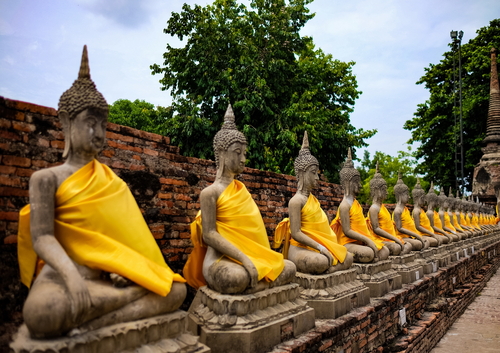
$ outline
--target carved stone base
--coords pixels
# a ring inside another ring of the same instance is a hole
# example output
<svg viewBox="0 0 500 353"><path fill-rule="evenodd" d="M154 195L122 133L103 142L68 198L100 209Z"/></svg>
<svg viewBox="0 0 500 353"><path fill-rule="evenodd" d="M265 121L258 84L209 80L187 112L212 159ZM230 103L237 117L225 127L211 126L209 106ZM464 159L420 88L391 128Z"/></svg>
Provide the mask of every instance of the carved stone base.
<svg viewBox="0 0 500 353"><path fill-rule="evenodd" d="M448 267L451 262L451 257L446 244L443 244L435 248L435 256L438 261L439 268L440 267Z"/></svg>
<svg viewBox="0 0 500 353"><path fill-rule="evenodd" d="M308 306L306 301L300 298L299 284L294 283L265 290L254 294L240 295L225 295L214 291L205 286L200 288L189 310L189 329L194 333L200 336L200 341L210 347L214 353L257 353L270 351L275 345L299 335L315 327L315 317L314 310Z"/></svg>
<svg viewBox="0 0 500 353"><path fill-rule="evenodd" d="M424 273L422 266L415 261L415 254L406 254L399 256L390 256L389 258L392 262L392 267L402 278L402 283L405 284L411 283L422 278Z"/></svg>
<svg viewBox="0 0 500 353"><path fill-rule="evenodd" d="M315 309L315 314L317 319L334 319L347 313L354 308L366 305L370 303L370 289L357 279L357 270L353 268L343 271L335 272L330 274L314 275L297 272L295 282L300 285L300 298L306 300L309 306Z"/></svg>
<svg viewBox="0 0 500 353"><path fill-rule="evenodd" d="M384 295L390 291L402 288L402 278L397 272L392 269L392 262L389 260L385 260L374 263L362 264L364 263L354 263L352 267L357 269L357 278L363 282L370 290L370 297L379 297Z"/></svg>
<svg viewBox="0 0 500 353"><path fill-rule="evenodd" d="M434 257L434 252L433 248L427 248L429 249L414 252L416 260L415 261L422 266L423 272L425 274L429 274L437 271L438 267L439 267L438 262L435 256Z"/></svg>
<svg viewBox="0 0 500 353"><path fill-rule="evenodd" d="M99 352L119 352L123 353L134 352L146 353L151 352L190 353L208 353L211 349L198 342L198 338L187 332L187 313L179 310L173 313L131 322L117 324L81 334L76 336L43 340L31 338L26 325L22 325L14 337L14 341L10 344L11 352L18 353L76 353Z"/></svg>

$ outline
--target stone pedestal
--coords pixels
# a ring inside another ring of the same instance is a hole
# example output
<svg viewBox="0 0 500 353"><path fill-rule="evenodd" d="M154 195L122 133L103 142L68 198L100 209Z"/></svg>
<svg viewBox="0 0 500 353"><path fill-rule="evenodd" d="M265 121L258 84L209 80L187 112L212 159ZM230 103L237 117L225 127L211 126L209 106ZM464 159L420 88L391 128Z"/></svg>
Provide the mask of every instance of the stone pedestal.
<svg viewBox="0 0 500 353"><path fill-rule="evenodd" d="M402 288L402 280L400 275L392 269L392 262L389 260L385 260L374 263L363 264L361 263L354 263L352 267L357 269L357 278L363 282L370 290L370 297L379 297L384 295L390 291Z"/></svg>
<svg viewBox="0 0 500 353"><path fill-rule="evenodd" d="M200 341L210 347L214 353L257 353L270 351L276 345L299 335L315 327L315 318L314 309L308 306L306 301L300 298L300 289L298 284L293 283L287 285L276 287L252 294L242 295L225 295L214 291L205 286L200 288L189 310L189 329L194 333L200 336Z"/></svg>
<svg viewBox="0 0 500 353"><path fill-rule="evenodd" d="M142 353L153 352L186 353L209 353L210 349L199 342L197 337L187 331L187 313L179 310L173 313L136 321L121 323L91 331L71 337L62 337L53 339L41 340L31 338L25 324L21 326L10 346L11 352L18 353L76 353L99 352L119 352L123 353L136 352Z"/></svg>
<svg viewBox="0 0 500 353"><path fill-rule="evenodd" d="M415 254L406 254L399 256L391 256L389 258L392 262L392 267L402 278L402 283L405 284L411 283L422 278L424 273L422 266L415 261Z"/></svg>
<svg viewBox="0 0 500 353"><path fill-rule="evenodd" d="M429 274L437 271L438 267L439 267L438 262L438 261L434 255L434 248L430 248L421 251L417 251L412 254L414 254L416 259L415 261L422 266L423 272L425 274Z"/></svg>
<svg viewBox="0 0 500 353"><path fill-rule="evenodd" d="M315 314L317 319L334 319L347 313L354 308L366 305L370 303L370 289L357 279L357 270L353 268L352 269L321 275L313 275L297 272L295 282L300 285L300 298L306 300L309 306L315 309Z"/></svg>
<svg viewBox="0 0 500 353"><path fill-rule="evenodd" d="M450 264L451 260L451 257L449 252L447 248L447 244L444 244L434 248L435 253L434 254L438 262L439 267L446 267Z"/></svg>

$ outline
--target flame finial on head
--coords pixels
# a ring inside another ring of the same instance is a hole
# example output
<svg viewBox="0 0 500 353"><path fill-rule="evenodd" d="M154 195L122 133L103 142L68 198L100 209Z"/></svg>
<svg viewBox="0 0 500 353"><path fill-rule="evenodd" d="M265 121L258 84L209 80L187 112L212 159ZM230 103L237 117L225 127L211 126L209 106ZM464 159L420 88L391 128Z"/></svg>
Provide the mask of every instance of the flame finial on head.
<svg viewBox="0 0 500 353"><path fill-rule="evenodd" d="M295 159L294 166L296 176L298 177L300 171L304 172L309 166L314 165L319 166L319 162L311 153L309 147L309 143L307 131L305 131L304 134L302 146L299 152L299 156Z"/></svg>
<svg viewBox="0 0 500 353"><path fill-rule="evenodd" d="M213 145L216 162L216 166L219 167L219 156L220 152L228 149L230 145L236 142L239 142L246 145L247 141L243 133L238 130L235 121L235 116L231 104L228 104L224 117L224 121L222 126L215 136L213 141Z"/></svg>
<svg viewBox="0 0 500 353"><path fill-rule="evenodd" d="M348 149L346 161L345 161L341 170L340 171L340 180L342 185L346 185L346 183L350 181L354 176L360 176L359 172L354 166L352 159L352 152L350 146Z"/></svg>

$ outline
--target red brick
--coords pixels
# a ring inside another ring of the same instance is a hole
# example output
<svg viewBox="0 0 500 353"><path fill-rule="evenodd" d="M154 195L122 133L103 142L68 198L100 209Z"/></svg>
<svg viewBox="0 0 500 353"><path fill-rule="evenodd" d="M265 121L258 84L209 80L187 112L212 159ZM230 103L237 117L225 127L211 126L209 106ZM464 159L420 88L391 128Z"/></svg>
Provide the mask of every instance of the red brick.
<svg viewBox="0 0 500 353"><path fill-rule="evenodd" d="M11 132L4 130L0 130L0 138L4 138L8 140L13 140L18 141L22 140L22 138L19 134L12 132Z"/></svg>
<svg viewBox="0 0 500 353"><path fill-rule="evenodd" d="M108 146L119 149L133 151L133 152L142 153L142 148L133 146L130 146L126 144L119 143L115 141L109 140L107 140Z"/></svg>
<svg viewBox="0 0 500 353"><path fill-rule="evenodd" d="M57 111L53 108L38 105L26 102L20 101L15 100L5 99L6 103L6 106L12 108L22 111L29 111L35 113L39 113L45 115L53 116L57 116Z"/></svg>
<svg viewBox="0 0 500 353"><path fill-rule="evenodd" d="M0 128L5 129L9 129L12 125L11 121L3 118L0 118Z"/></svg>
<svg viewBox="0 0 500 353"><path fill-rule="evenodd" d="M8 222L8 229L17 233L18 227L18 222Z"/></svg>
<svg viewBox="0 0 500 353"><path fill-rule="evenodd" d="M52 130L48 130L49 133L55 138L59 140L64 140L64 133L61 131Z"/></svg>
<svg viewBox="0 0 500 353"><path fill-rule="evenodd" d="M188 201L192 201L192 198L184 194L175 194L174 199L177 200Z"/></svg>
<svg viewBox="0 0 500 353"><path fill-rule="evenodd" d="M12 234L4 238L4 244L13 244L17 243L17 234Z"/></svg>
<svg viewBox="0 0 500 353"><path fill-rule="evenodd" d="M4 165L13 165L23 167L30 167L31 165L31 159L27 158L14 156L10 155L4 155L2 159Z"/></svg>
<svg viewBox="0 0 500 353"><path fill-rule="evenodd" d="M171 141L170 138L171 137L165 137L167 136L163 137L164 141L165 144L169 145Z"/></svg>
<svg viewBox="0 0 500 353"><path fill-rule="evenodd" d="M131 164L129 168L131 170L135 171L139 170L143 170L147 168L143 165Z"/></svg>
<svg viewBox="0 0 500 353"><path fill-rule="evenodd" d="M0 187L0 195L5 196L21 196L28 197L29 195L29 191L26 189L22 189L10 187Z"/></svg>
<svg viewBox="0 0 500 353"><path fill-rule="evenodd" d="M31 177L31 175L36 171L31 169L17 168L16 173L16 175L26 177Z"/></svg>
<svg viewBox="0 0 500 353"><path fill-rule="evenodd" d="M123 169L128 169L126 165L119 161L114 161L111 165L112 168Z"/></svg>
<svg viewBox="0 0 500 353"><path fill-rule="evenodd" d="M163 136L157 134L144 131L139 131L139 135L141 138L157 142L161 142L163 140Z"/></svg>
<svg viewBox="0 0 500 353"><path fill-rule="evenodd" d="M174 179L164 178L160 178L160 183L164 184L173 185L188 185L187 181L183 180Z"/></svg>
<svg viewBox="0 0 500 353"><path fill-rule="evenodd" d="M109 139L117 140L125 142L133 142L133 137L129 136L126 136L108 131L106 133L106 137Z"/></svg>
<svg viewBox="0 0 500 353"><path fill-rule="evenodd" d="M146 154L153 156L158 156L158 152L150 149L144 148L143 151Z"/></svg>
<svg viewBox="0 0 500 353"><path fill-rule="evenodd" d="M136 160L140 161L143 159L138 155L133 155L132 158Z"/></svg>
<svg viewBox="0 0 500 353"><path fill-rule="evenodd" d="M173 194L171 193L160 193L162 192L158 193L158 198L163 199L172 199Z"/></svg>
<svg viewBox="0 0 500 353"><path fill-rule="evenodd" d="M14 221L18 221L19 217L19 213L17 212L0 212L0 219L5 220Z"/></svg>
<svg viewBox="0 0 500 353"><path fill-rule="evenodd" d="M15 119L19 121L25 121L25 113L23 112L16 112L15 115Z"/></svg>
<svg viewBox="0 0 500 353"><path fill-rule="evenodd" d="M9 149L10 151L10 143L8 142L4 142L6 143L0 143L0 149L8 151Z"/></svg>
<svg viewBox="0 0 500 353"><path fill-rule="evenodd" d="M65 146L65 142L64 141L54 140L50 142L51 146L51 147L60 149L64 149Z"/></svg>
<svg viewBox="0 0 500 353"><path fill-rule="evenodd" d="M32 160L33 167L34 166L40 168L44 168L48 167L49 163L47 161L43 160Z"/></svg>
<svg viewBox="0 0 500 353"><path fill-rule="evenodd" d="M21 182L19 178L15 177L10 177L0 176L0 185L12 186L17 187L21 186Z"/></svg>
<svg viewBox="0 0 500 353"><path fill-rule="evenodd" d="M114 150L110 150L106 149L101 152L101 155L111 158L115 155L115 154Z"/></svg>
<svg viewBox="0 0 500 353"><path fill-rule="evenodd" d="M38 145L42 147L48 148L50 145L50 144L49 140L41 138L39 138L38 141Z"/></svg>
<svg viewBox="0 0 500 353"><path fill-rule="evenodd" d="M32 124L30 124L22 122L18 122L15 121L12 123L13 129L21 131L30 133L29 132L35 131L36 127Z"/></svg>
<svg viewBox="0 0 500 353"><path fill-rule="evenodd" d="M14 173L16 169L16 167L10 166L0 166L0 174L7 174L9 175Z"/></svg>

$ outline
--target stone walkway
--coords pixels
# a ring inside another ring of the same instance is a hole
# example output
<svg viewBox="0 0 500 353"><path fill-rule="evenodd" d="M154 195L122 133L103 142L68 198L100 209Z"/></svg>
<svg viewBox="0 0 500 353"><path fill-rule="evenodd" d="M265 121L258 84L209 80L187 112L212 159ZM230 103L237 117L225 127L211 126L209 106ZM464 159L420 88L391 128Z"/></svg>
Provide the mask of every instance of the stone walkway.
<svg viewBox="0 0 500 353"><path fill-rule="evenodd" d="M458 353L467 352L496 353L500 352L500 269L489 281L481 293L467 309L464 313L452 326L446 334L438 343L431 353Z"/></svg>

